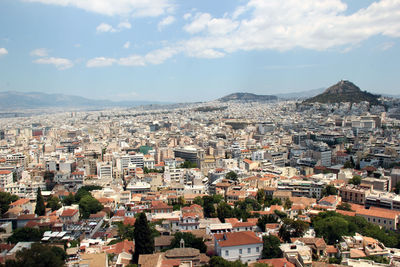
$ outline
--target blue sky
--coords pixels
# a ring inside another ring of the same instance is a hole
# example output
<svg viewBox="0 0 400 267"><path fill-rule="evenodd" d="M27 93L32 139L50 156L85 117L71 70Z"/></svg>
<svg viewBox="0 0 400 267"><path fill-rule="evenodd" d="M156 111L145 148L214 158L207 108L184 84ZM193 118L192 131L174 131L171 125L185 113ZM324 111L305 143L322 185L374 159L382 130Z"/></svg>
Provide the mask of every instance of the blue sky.
<svg viewBox="0 0 400 267"><path fill-rule="evenodd" d="M400 0L385 0L376 2L365 0L342 1L338 0L237 0L200 1L148 0L1 0L0 8L0 90L29 91L72 94L93 98L119 100L198 101L211 100L233 92L250 92L262 94L287 93L330 86L342 79L348 79L364 90L379 93L399 94L400 50L399 46L400 28Z"/></svg>

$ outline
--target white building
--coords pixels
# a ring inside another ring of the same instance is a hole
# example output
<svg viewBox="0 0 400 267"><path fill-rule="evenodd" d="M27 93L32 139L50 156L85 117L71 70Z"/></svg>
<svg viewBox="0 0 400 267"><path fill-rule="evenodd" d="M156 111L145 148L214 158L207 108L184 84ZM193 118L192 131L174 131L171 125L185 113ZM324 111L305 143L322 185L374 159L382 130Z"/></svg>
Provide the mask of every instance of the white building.
<svg viewBox="0 0 400 267"><path fill-rule="evenodd" d="M0 188L4 188L3 189L8 185L12 183L13 183L13 173L11 171L7 170L0 170Z"/></svg>
<svg viewBox="0 0 400 267"><path fill-rule="evenodd" d="M249 262L254 262L261 258L261 255L263 247L263 242L261 238L256 235L256 233L249 231L244 231L240 232L230 232L219 234L214 234L215 240L215 249L218 255L225 259L230 261L234 261L239 260L244 263Z"/></svg>

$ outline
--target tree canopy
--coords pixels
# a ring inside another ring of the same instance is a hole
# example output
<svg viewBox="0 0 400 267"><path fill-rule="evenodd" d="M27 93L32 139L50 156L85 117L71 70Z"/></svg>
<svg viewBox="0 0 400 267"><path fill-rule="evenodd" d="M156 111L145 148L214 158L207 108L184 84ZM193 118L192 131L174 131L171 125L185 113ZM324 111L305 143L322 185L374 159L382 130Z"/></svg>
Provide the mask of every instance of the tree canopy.
<svg viewBox="0 0 400 267"><path fill-rule="evenodd" d="M140 213L140 214L136 220L134 227L134 235L135 245L134 262L138 262L139 255L144 254L152 254L154 251L154 239L152 235L152 232L148 223L145 213Z"/></svg>
<svg viewBox="0 0 400 267"><path fill-rule="evenodd" d="M25 227L21 228L17 228L10 237L8 237L7 241L14 244L21 242L40 241L42 237L45 230L41 230L34 228Z"/></svg>
<svg viewBox="0 0 400 267"><path fill-rule="evenodd" d="M45 210L46 210L43 197L41 193L41 191L40 186L37 191L36 205L35 212L38 216L44 216L45 214Z"/></svg>
<svg viewBox="0 0 400 267"><path fill-rule="evenodd" d="M207 251L207 247L204 242L202 238L199 238L190 233L182 232L179 232L175 233L174 238L171 242L171 244L169 247L169 249L175 248L179 248L180 247L180 243L183 238L185 246L185 247L189 247L199 249L201 253L205 253Z"/></svg>
<svg viewBox="0 0 400 267"><path fill-rule="evenodd" d="M18 200L18 196L14 195L9 194L11 193L5 192L0 192L0 208L1 216L9 210L9 205L13 202L17 200Z"/></svg>
<svg viewBox="0 0 400 267"><path fill-rule="evenodd" d="M393 231L386 231L378 226L368 222L363 217L357 216L346 216L332 211L320 213L312 219L312 224L318 237L323 237L328 244L335 244L336 241L341 239L342 236L346 235L354 235L356 232L366 236L369 236L378 240L383 243L387 247L399 247L400 235Z"/></svg>
<svg viewBox="0 0 400 267"><path fill-rule="evenodd" d="M280 246L280 241L278 237L271 235L267 235L269 236L263 236L263 243L262 258L267 259L275 258L279 258L282 257L282 252L279 246Z"/></svg>
<svg viewBox="0 0 400 267"><path fill-rule="evenodd" d="M238 176L236 172L232 171L231 171L227 173L225 177L227 179L235 181L238 179Z"/></svg>
<svg viewBox="0 0 400 267"><path fill-rule="evenodd" d="M277 221L276 217L272 215L262 215L258 220L257 225L263 233L264 231L265 233L265 225L268 223L276 223Z"/></svg>
<svg viewBox="0 0 400 267"><path fill-rule="evenodd" d="M97 199L93 198L91 194L90 193L87 195L85 195L80 199L79 204L80 213L83 218L89 218L90 214L94 214L103 209L103 206Z"/></svg>
<svg viewBox="0 0 400 267"><path fill-rule="evenodd" d="M348 181L349 184L360 185L362 180L361 176L358 175L354 175L353 178Z"/></svg>
<svg viewBox="0 0 400 267"><path fill-rule="evenodd" d="M27 266L48 267L61 267L65 265L66 253L61 247L43 245L39 243L33 243L30 249L24 248L16 253L16 260L7 260L4 266L13 267L23 267Z"/></svg>
<svg viewBox="0 0 400 267"><path fill-rule="evenodd" d="M337 195L338 193L338 191L336 187L332 185L327 185L322 191L322 196Z"/></svg>
<svg viewBox="0 0 400 267"><path fill-rule="evenodd" d="M61 208L61 204L59 198L55 196L51 197L47 202L46 208L47 206L47 208L51 208L52 212L53 211L57 210Z"/></svg>
<svg viewBox="0 0 400 267"><path fill-rule="evenodd" d="M205 267L247 267L247 264L243 264L241 261L237 260L232 262L233 261L228 261L223 258L219 256L213 256Z"/></svg>

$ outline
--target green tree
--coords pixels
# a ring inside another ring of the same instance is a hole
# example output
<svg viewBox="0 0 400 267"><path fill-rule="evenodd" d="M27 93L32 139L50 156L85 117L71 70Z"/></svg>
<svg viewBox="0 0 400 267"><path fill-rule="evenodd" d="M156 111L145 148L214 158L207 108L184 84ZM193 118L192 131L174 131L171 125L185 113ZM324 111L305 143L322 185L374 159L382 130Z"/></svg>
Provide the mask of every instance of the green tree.
<svg viewBox="0 0 400 267"><path fill-rule="evenodd" d="M304 234L309 228L309 224L303 221L299 220L294 220L286 218L284 219L283 220L283 224L280 229L278 235L286 242L290 242L290 238L295 237L302 237Z"/></svg>
<svg viewBox="0 0 400 267"><path fill-rule="evenodd" d="M45 206L43 196L42 197L40 186L37 191L36 205L35 212L38 216L44 216L45 214Z"/></svg>
<svg viewBox="0 0 400 267"><path fill-rule="evenodd" d="M223 258L219 256L213 256L205 267L247 267L247 265L238 260L231 262L233 261L228 261Z"/></svg>
<svg viewBox="0 0 400 267"><path fill-rule="evenodd" d="M350 233L349 222L347 221L343 218L336 216L332 216L334 217L328 217L323 219L316 222L315 221L314 227L317 236L322 236L328 244L336 244L340 239L341 241L341 237Z"/></svg>
<svg viewBox="0 0 400 267"><path fill-rule="evenodd" d="M104 208L102 204L96 199L92 197L90 193L88 194L90 195L85 195L80 199L79 203L79 207L82 218L89 218L90 214L94 214L100 211Z"/></svg>
<svg viewBox="0 0 400 267"><path fill-rule="evenodd" d="M336 187L332 185L327 185L322 191L322 196L337 195L338 193L338 191Z"/></svg>
<svg viewBox="0 0 400 267"><path fill-rule="evenodd" d="M282 205L282 201L281 200L277 198L273 198L271 195L267 195L264 202L265 206L270 207L272 205Z"/></svg>
<svg viewBox="0 0 400 267"><path fill-rule="evenodd" d="M184 168L195 168L199 167L196 165L198 164L190 161L186 161L179 167Z"/></svg>
<svg viewBox="0 0 400 267"><path fill-rule="evenodd" d="M11 193L5 192L0 192L0 206L1 216L9 210L9 205L13 202L17 200L18 200L18 196L14 195L9 194Z"/></svg>
<svg viewBox="0 0 400 267"><path fill-rule="evenodd" d="M134 240L134 226L130 225L126 225L121 222L116 223L116 224L118 228L118 234L120 238L120 241L127 239L130 241Z"/></svg>
<svg viewBox="0 0 400 267"><path fill-rule="evenodd" d="M232 207L228 204L226 202L222 201L222 203L221 201L217 207L217 217L219 218L221 222L225 222L225 218L230 218L234 217L234 213Z"/></svg>
<svg viewBox="0 0 400 267"><path fill-rule="evenodd" d="M144 254L152 254L154 251L154 240L152 237L151 229L150 229L145 213L140 213L140 214L135 223L134 228L135 251L134 256L134 262L138 262L139 255Z"/></svg>
<svg viewBox="0 0 400 267"><path fill-rule="evenodd" d="M225 177L225 178L233 181L237 181L238 180L238 176L236 172L232 171L231 171L227 173Z"/></svg>
<svg viewBox="0 0 400 267"><path fill-rule="evenodd" d="M214 201L212 196L204 196L203 199L203 207L204 217L209 218L216 217L216 213L214 205Z"/></svg>
<svg viewBox="0 0 400 267"><path fill-rule="evenodd" d="M261 232L265 232L265 225L268 223L276 223L277 221L276 217L272 215L262 215L258 220L257 225L261 230Z"/></svg>
<svg viewBox="0 0 400 267"><path fill-rule="evenodd" d="M395 193L398 194L400 193L400 181L396 183L394 190Z"/></svg>
<svg viewBox="0 0 400 267"><path fill-rule="evenodd" d="M348 181L349 184L360 185L362 180L361 176L358 175L354 175L353 178Z"/></svg>
<svg viewBox="0 0 400 267"><path fill-rule="evenodd" d="M260 205L264 204L265 198L265 191L263 189L259 189L257 192L256 198Z"/></svg>
<svg viewBox="0 0 400 267"><path fill-rule="evenodd" d="M69 193L69 195L63 199L63 203L67 206L69 206L73 204L74 202L75 204L75 198L73 194L71 193Z"/></svg>
<svg viewBox="0 0 400 267"><path fill-rule="evenodd" d="M263 243L262 258L267 259L275 258L279 258L282 257L282 252L279 246L280 246L280 241L278 237L271 235L267 235L269 236L263 236Z"/></svg>
<svg viewBox="0 0 400 267"><path fill-rule="evenodd" d="M39 243L33 243L30 249L24 248L16 253L16 259L7 261L6 262L5 266L16 267L30 266L51 267L61 267L65 265L66 254L64 250L58 247L53 246L49 246L43 245Z"/></svg>
<svg viewBox="0 0 400 267"><path fill-rule="evenodd" d="M204 203L203 198L199 196L198 196L194 198L193 203L199 205L203 207Z"/></svg>
<svg viewBox="0 0 400 267"><path fill-rule="evenodd" d="M61 208L61 204L59 198L55 196L51 197L47 202L46 208L47 206L47 208L51 208L52 212L53 211L57 210Z"/></svg>
<svg viewBox="0 0 400 267"><path fill-rule="evenodd" d="M45 230L41 230L34 228L25 227L21 228L17 228L10 237L8 237L7 241L14 244L21 242L40 241L43 235L44 231Z"/></svg>
<svg viewBox="0 0 400 267"><path fill-rule="evenodd" d="M293 202L289 199L286 199L284 203L284 206L285 210L289 210L292 206Z"/></svg>
<svg viewBox="0 0 400 267"><path fill-rule="evenodd" d="M175 248L179 248L180 247L180 243L183 238L185 246L185 247L189 247L199 249L201 253L205 253L207 251L207 247L204 242L202 238L199 238L190 233L182 232L179 232L175 233L174 238L171 242L171 244L169 247L169 249Z"/></svg>
<svg viewBox="0 0 400 267"><path fill-rule="evenodd" d="M352 211L351 206L350 204L346 202L343 202L335 208L338 210L351 211Z"/></svg>

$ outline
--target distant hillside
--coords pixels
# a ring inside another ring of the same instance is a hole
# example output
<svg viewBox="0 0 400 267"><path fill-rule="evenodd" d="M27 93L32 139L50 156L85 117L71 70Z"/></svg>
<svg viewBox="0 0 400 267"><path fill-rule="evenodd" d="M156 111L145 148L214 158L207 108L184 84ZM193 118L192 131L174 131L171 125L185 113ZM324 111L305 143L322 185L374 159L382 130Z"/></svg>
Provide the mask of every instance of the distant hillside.
<svg viewBox="0 0 400 267"><path fill-rule="evenodd" d="M360 88L355 85L352 82L343 80L325 90L323 93L311 98L307 99L304 103L312 103L316 102L323 103L334 103L347 102L358 103L364 101L366 101L374 105L380 104L378 98L381 96L375 95L365 91L361 91Z"/></svg>
<svg viewBox="0 0 400 267"><path fill-rule="evenodd" d="M218 99L221 102L235 101L252 102L261 102L277 100L277 97L273 95L260 95L249 93L233 93Z"/></svg>
<svg viewBox="0 0 400 267"><path fill-rule="evenodd" d="M76 108L87 107L118 107L116 106L125 107L152 104L157 104L157 102L145 101L123 101L117 102L106 100L94 100L78 96L59 94L51 94L36 92L26 92L4 91L0 93L0 110L19 109L32 109L39 108L62 107Z"/></svg>
<svg viewBox="0 0 400 267"><path fill-rule="evenodd" d="M315 89L304 91L295 92L289 93L276 94L276 96L280 99L305 99L316 96L317 95L321 93L326 89L324 88L317 88L319 89Z"/></svg>

